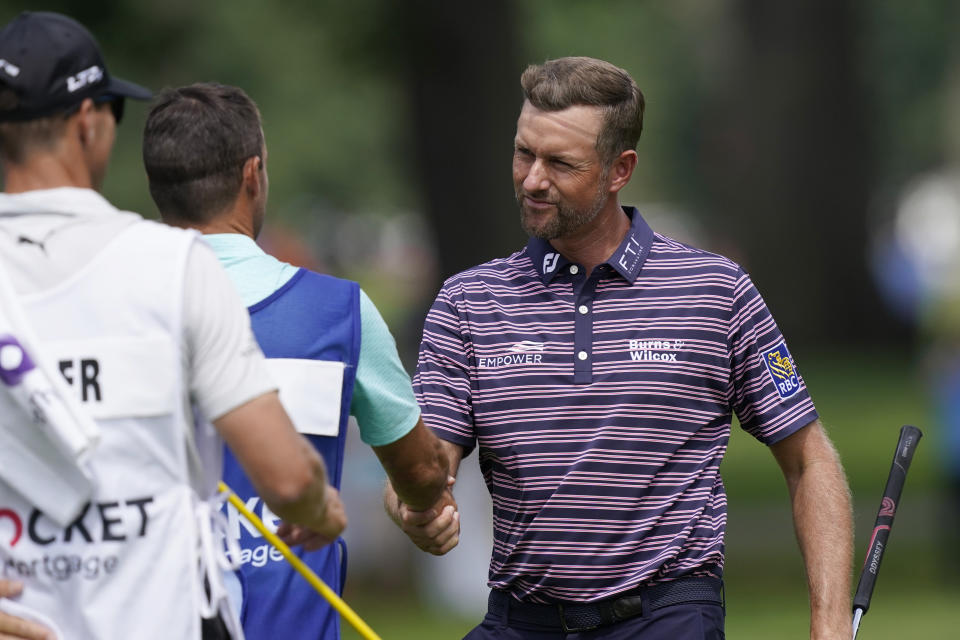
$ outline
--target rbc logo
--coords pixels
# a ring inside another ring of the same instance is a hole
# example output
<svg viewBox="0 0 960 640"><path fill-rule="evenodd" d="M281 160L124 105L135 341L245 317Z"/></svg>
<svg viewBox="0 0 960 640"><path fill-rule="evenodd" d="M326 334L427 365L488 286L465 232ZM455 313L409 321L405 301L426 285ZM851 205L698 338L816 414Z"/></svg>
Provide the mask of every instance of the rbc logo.
<svg viewBox="0 0 960 640"><path fill-rule="evenodd" d="M763 360L781 398L785 399L795 394L800 389L800 382L785 342L781 343L763 354Z"/></svg>

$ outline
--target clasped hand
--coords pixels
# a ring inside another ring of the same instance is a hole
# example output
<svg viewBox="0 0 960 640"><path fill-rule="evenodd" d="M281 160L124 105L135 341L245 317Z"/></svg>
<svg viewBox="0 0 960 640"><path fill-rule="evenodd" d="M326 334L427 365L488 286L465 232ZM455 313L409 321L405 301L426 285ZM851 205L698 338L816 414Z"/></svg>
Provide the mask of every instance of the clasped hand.
<svg viewBox="0 0 960 640"><path fill-rule="evenodd" d="M388 479L384 489L384 507L390 517L405 534L422 550L437 556L443 555L456 547L459 541L460 525L460 515L451 490L455 480L452 476L448 478L448 486L436 503L425 511L415 511L401 501Z"/></svg>

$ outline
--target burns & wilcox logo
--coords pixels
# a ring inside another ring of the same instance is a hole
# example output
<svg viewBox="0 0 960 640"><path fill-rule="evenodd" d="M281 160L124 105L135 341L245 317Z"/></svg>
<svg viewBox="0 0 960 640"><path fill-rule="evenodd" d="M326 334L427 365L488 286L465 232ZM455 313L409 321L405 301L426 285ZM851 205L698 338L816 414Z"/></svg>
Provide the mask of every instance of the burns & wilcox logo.
<svg viewBox="0 0 960 640"><path fill-rule="evenodd" d="M684 340L640 340L630 339L629 344L630 356L632 361L647 361L676 362L678 353L682 350L684 344Z"/></svg>
<svg viewBox="0 0 960 640"><path fill-rule="evenodd" d="M800 382L791 357L784 341L761 355L770 376L776 387L779 396L783 399L790 397L800 390Z"/></svg>

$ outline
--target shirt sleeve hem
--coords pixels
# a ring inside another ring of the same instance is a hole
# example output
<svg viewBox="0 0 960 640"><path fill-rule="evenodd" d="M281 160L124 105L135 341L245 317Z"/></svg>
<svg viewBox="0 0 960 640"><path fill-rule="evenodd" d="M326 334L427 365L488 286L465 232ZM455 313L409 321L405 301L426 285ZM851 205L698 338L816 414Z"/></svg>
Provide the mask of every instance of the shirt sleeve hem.
<svg viewBox="0 0 960 640"><path fill-rule="evenodd" d="M458 445L463 448L463 458L466 458L476 446L475 440L458 435L449 432L434 428L432 430L439 439Z"/></svg>
<svg viewBox="0 0 960 640"><path fill-rule="evenodd" d="M202 411L212 423L231 411L240 407L247 403L268 393L278 390L277 386L272 383L252 387L244 391L238 391L234 390L227 396L222 397L206 403L206 407L202 407Z"/></svg>
<svg viewBox="0 0 960 640"><path fill-rule="evenodd" d="M805 413L784 427L775 432L771 435L763 438L763 442L768 446L774 445L790 436L819 419L819 414L815 409Z"/></svg>
<svg viewBox="0 0 960 640"><path fill-rule="evenodd" d="M392 426L387 428L379 428L375 430L365 430L358 420L358 426L360 429L361 440L366 444L372 447L377 447L389 445L401 439L413 430L422 415L419 406L414 404L404 419L400 420ZM375 432L373 434L369 433L371 431Z"/></svg>

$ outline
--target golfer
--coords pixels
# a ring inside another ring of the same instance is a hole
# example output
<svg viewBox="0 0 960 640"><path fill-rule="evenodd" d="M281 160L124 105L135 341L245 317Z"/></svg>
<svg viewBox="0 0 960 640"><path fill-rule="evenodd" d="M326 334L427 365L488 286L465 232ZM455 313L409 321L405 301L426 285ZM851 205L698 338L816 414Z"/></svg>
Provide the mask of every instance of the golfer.
<svg viewBox="0 0 960 640"><path fill-rule="evenodd" d="M454 476L460 459L476 448L493 504L494 538L488 580L491 589L486 619L466 636L472 640L518 638L720 639L724 632L723 570L726 497L719 470L728 442L734 412L746 431L768 447L785 475L810 589L812 639L850 637L851 507L845 477L783 336L746 272L727 258L682 244L652 230L636 208L621 206L618 195L634 174L645 99L627 71L592 58L562 58L529 67L521 77L524 99L514 140L513 177L522 227L531 238L524 249L447 279L426 319L415 383L425 420L446 443ZM422 549L443 553L459 524L446 515L419 514L388 491L387 508Z"/></svg>

